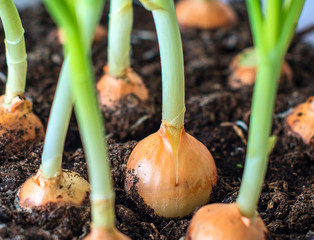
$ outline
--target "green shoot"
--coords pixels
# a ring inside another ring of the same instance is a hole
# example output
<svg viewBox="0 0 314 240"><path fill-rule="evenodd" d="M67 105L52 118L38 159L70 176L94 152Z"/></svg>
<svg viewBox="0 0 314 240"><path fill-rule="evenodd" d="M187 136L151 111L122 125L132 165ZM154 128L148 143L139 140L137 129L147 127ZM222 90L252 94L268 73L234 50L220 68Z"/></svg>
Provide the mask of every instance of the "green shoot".
<svg viewBox="0 0 314 240"><path fill-rule="evenodd" d="M108 108L115 109L118 107L122 99L129 95L135 96L145 104L148 99L148 91L143 82L140 76L135 73L130 66L130 40L133 22L133 17L132 0L112 0L110 3L110 10L108 44L108 61L107 66L104 67L104 74L98 82L97 87L100 104Z"/></svg>
<svg viewBox="0 0 314 240"><path fill-rule="evenodd" d="M24 30L17 10L14 4L13 0L2 0L0 3L0 16L2 20L5 32L6 56L8 68L8 73L5 96L2 104L6 107L10 107L14 98L18 96L23 97L25 88L26 79L27 63L26 59L27 59L24 36Z"/></svg>
<svg viewBox="0 0 314 240"><path fill-rule="evenodd" d="M0 135L2 140L11 139L5 145L5 151L12 153L18 153L26 147L30 147L33 143L42 141L44 134L43 126L40 120L32 111L32 103L28 100L24 98L24 94L26 81L27 59L24 36L24 30L17 10L14 4L13 0L4 0L0 2L0 15L3 25L5 34L6 58L8 70L7 73L7 80L5 94L0 96L1 122L1 128Z"/></svg>
<svg viewBox="0 0 314 240"><path fill-rule="evenodd" d="M51 111L46 134L42 158L41 171L42 176L46 178L52 178L61 173L62 158L65 140L70 118L72 112L73 104L70 82L71 75L70 70L69 57L66 57L61 72L60 77ZM82 36L86 49L89 49L93 39L93 26L98 23L101 12L98 5L92 4L86 4L86 1L77 1L76 8L79 18L77 18L84 34Z"/></svg>
<svg viewBox="0 0 314 240"><path fill-rule="evenodd" d="M260 1L254 0L247 0L247 3L255 47L257 60L258 69L257 78L254 89L251 115L250 122L250 127L248 144L245 167L239 195L237 200L237 204L242 215L249 218L253 218L256 213L256 209L266 171L268 157L275 143L275 137L271 136L272 118L279 77L284 56L290 43L299 17L305 0L295 1L286 1L284 5L284 0L267 0L265 14L262 13Z"/></svg>
<svg viewBox="0 0 314 240"><path fill-rule="evenodd" d="M36 175L31 177L24 183L19 192L19 203L22 208L27 209L33 206L43 206L49 202L53 202L70 203L76 205L81 205L89 191L90 187L86 180L81 177L77 174L68 170L62 170L62 157L65 140L73 105L73 99L70 80L71 76L70 61L69 54L65 53L66 58L62 67L61 73L48 124L43 153L42 158L42 163L40 168ZM81 30L85 32L83 40L87 51L92 41L91 33L88 38L86 35L93 31L89 29L98 22L101 12L101 6L93 4L87 6L81 2L77 1L75 10L82 10L80 19L81 23ZM84 22L82 16L88 18ZM83 10L91 12L88 14ZM59 188L61 184L63 187Z"/></svg>
<svg viewBox="0 0 314 240"><path fill-rule="evenodd" d="M133 21L133 17L132 0L110 0L110 11L108 43L108 71L109 75L118 78L124 78L128 69L130 66L130 38L132 29Z"/></svg>
<svg viewBox="0 0 314 240"><path fill-rule="evenodd" d="M181 37L176 17L174 5L173 1L165 0L141 0L142 3L147 9L152 11L157 31L160 52L162 73L162 121L177 128L181 128L184 124L185 104L185 96L184 69L182 45Z"/></svg>
<svg viewBox="0 0 314 240"><path fill-rule="evenodd" d="M92 70L91 60L88 54L87 46L84 42L83 32L79 23L76 17L78 13L75 10L75 1L68 1L56 0L52 1L46 0L44 2L52 16L53 16L60 28L64 28L67 40L65 48L70 57L71 76L71 83L72 93L75 100L75 111L77 115L80 130L88 164L89 176L92 190L91 191L92 217L93 227L99 227L114 228L114 194L112 188L112 183L107 151L104 139L103 123L99 111L94 86L93 87L94 78ZM98 6L95 11L102 11L103 1L82 1L80 3L90 4L94 6ZM92 26L95 30L96 23Z"/></svg>
<svg viewBox="0 0 314 240"><path fill-rule="evenodd" d="M70 80L71 76L70 71L69 58L67 57L62 67L62 68L53 103L48 123L45 139L42 157L41 171L41 175L45 178L53 178L60 174L62 170L62 159L66 135L72 111L73 105L72 97L71 93Z"/></svg>

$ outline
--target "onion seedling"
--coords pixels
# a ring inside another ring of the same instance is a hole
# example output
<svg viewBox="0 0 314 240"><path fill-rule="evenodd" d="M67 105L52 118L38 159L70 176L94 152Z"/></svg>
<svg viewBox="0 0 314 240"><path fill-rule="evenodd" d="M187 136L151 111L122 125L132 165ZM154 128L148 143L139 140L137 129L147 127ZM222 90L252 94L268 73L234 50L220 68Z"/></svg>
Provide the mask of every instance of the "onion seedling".
<svg viewBox="0 0 314 240"><path fill-rule="evenodd" d="M246 0L247 4L256 53L258 70L257 75L257 79L254 87L248 144L244 172L239 194L236 203L230 204L214 204L205 206L198 211L193 218L188 229L186 237L187 240L213 239L218 240L235 240L239 239L244 240L262 240L267 239L267 230L256 210L258 201L264 180L267 167L268 157L275 144L276 136L271 136L272 118L280 72L284 57L292 37L305 0L294 1L272 0L267 0L265 13L262 12L259 0Z"/></svg>
<svg viewBox="0 0 314 240"><path fill-rule="evenodd" d="M89 184L79 174L66 170L62 170L62 158L67 129L69 124L70 118L72 112L73 104L70 82L71 77L69 59L69 55L67 55L62 68L59 81L53 103L47 129L42 157L42 163L39 170L36 175L28 179L23 185L18 193L20 207L29 209L34 206L39 206L44 205L49 202L57 202L61 204L69 203L78 205L83 202L89 190ZM76 3L76 10L81 13L79 18L81 31L84 31L84 43L87 50L90 48L92 37L90 26L99 20L103 8L97 4L86 6L84 1Z"/></svg>
<svg viewBox="0 0 314 240"><path fill-rule="evenodd" d="M71 87L74 100L74 105L84 148L86 155L88 166L89 177L91 185L92 226L91 234L85 239L129 239L115 229L114 220L114 193L112 189L112 183L109 163L107 150L105 142L103 125L97 102L94 86L94 75L92 69L91 59L85 39L90 39L81 28L82 26L92 34L98 21L90 22L85 22L80 20L88 19L93 13L87 9L101 9L105 1L99 0L79 0L81 1L73 0L66 1L60 0L45 0L44 2L48 10L56 21L59 27L64 29L65 35L67 40L65 44L65 52L69 54L71 74ZM81 4L85 7L77 11L76 4Z"/></svg>
<svg viewBox="0 0 314 240"><path fill-rule="evenodd" d="M180 0L176 5L176 12L178 20L180 27L185 28L191 28L207 29L228 28L234 26L237 22L237 17L233 9L228 5L218 0Z"/></svg>
<svg viewBox="0 0 314 240"><path fill-rule="evenodd" d="M255 82L256 77L257 67L256 69L257 63L256 54L254 48L246 48L241 52L234 57L231 62L229 67L230 73L228 80L228 84L234 89L238 89L244 86L253 86ZM292 71L288 63L284 60L281 71L280 82L285 81L288 83L292 81Z"/></svg>
<svg viewBox="0 0 314 240"><path fill-rule="evenodd" d="M8 69L7 80L5 94L0 97L0 132L1 140L5 145L5 151L10 152L17 153L30 143L35 143L43 140L44 135L43 126L39 118L32 113L32 103L28 100L24 98L24 94L26 81L27 61L24 34L24 30L17 10L14 4L13 0L4 0L0 2L0 16L4 27L6 51L6 58Z"/></svg>
<svg viewBox="0 0 314 240"><path fill-rule="evenodd" d="M69 57L67 57L62 68L48 123L43 152L42 157L42 163L36 175L29 178L22 186L18 193L19 203L20 206L25 209L29 209L35 206L42 206L53 201L59 204L69 204L80 205L84 200L90 190L89 183L78 174L71 171L62 169L62 159L66 134L68 127L73 106L70 84L70 80L71 76L70 72Z"/></svg>
<svg viewBox="0 0 314 240"><path fill-rule="evenodd" d="M306 102L300 104L294 108L291 114L287 117L286 122L289 128L289 130L292 134L297 136L301 138L305 144L310 144L311 142L314 143L314 96L310 96Z"/></svg>
<svg viewBox="0 0 314 240"><path fill-rule="evenodd" d="M182 44L173 1L165 0L141 0L142 3L147 9L152 11L157 31L159 45L161 58L162 78L162 123L159 131L140 141L131 154L128 161L125 187L130 196L140 196L148 207L154 210L155 214L165 217L182 217L192 212L198 207L206 203L209 199L213 187L216 183L217 179L217 175L215 163L208 149L201 143L193 137L185 132L184 127L185 101L184 72Z"/></svg>
<svg viewBox="0 0 314 240"><path fill-rule="evenodd" d="M120 100L131 94L135 96L144 103L148 100L148 91L139 75L134 72L130 66L130 40L133 21L133 15L132 0L111 0L110 5L108 45L108 66L104 66L104 75L97 84L97 88L99 93L99 99L101 104L113 109L115 109L119 103Z"/></svg>

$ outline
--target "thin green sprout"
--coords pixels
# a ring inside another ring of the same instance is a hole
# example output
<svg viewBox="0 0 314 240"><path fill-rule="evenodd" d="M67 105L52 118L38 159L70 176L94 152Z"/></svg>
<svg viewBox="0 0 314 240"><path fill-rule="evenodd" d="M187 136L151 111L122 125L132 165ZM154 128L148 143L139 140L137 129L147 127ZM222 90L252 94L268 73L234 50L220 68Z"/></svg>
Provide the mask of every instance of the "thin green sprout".
<svg viewBox="0 0 314 240"><path fill-rule="evenodd" d="M41 175L45 178L53 178L57 176L61 173L62 169L62 158L64 147L66 135L72 111L73 106L73 102L71 92L70 81L71 75L70 71L69 58L67 57L64 62L61 72L55 95L47 127L42 157L41 171Z"/></svg>
<svg viewBox="0 0 314 240"><path fill-rule="evenodd" d="M185 106L185 85L183 55L181 37L176 17L173 0L141 0L141 2L148 10L152 11L157 31L161 59L162 75L162 121L179 129L183 126L184 122Z"/></svg>
<svg viewBox="0 0 314 240"><path fill-rule="evenodd" d="M74 1L65 2L62 0L56 0L52 1L46 0L44 2L52 16L53 16L59 26L65 30L67 40L65 46L65 48L70 57L71 74L72 72L71 83L72 93L75 100L75 110L78 120L79 127L86 155L91 186L92 221L94 227L99 227L114 228L114 193L112 189L112 182L106 145L104 141L104 134L103 123L100 114L97 102L95 89L93 85L94 79L92 68L91 59L86 48L82 35L84 33L80 29L80 25L76 18L76 13L68 2L74 3ZM98 0L90 1L85 0L87 5L89 3L98 5L98 11L102 10L103 2ZM95 30L96 24L91 27Z"/></svg>
<svg viewBox="0 0 314 240"><path fill-rule="evenodd" d="M255 46L258 67L257 78L254 89L250 125L249 137L244 172L239 195L237 199L237 204L242 215L252 219L256 214L256 209L266 172L268 157L276 141L276 136L271 136L272 118L279 77L284 56L291 41L295 28L297 22L301 12L305 0L295 1L289 1L283 4L283 0L266 0L266 11L264 15L261 10L260 2L255 0L247 0L247 4Z"/></svg>
<svg viewBox="0 0 314 240"><path fill-rule="evenodd" d="M66 57L62 67L58 85L56 91L47 127L43 152L42 156L41 175L46 178L53 178L62 172L62 158L67 130L72 112L73 104L70 82L71 75L70 70L69 57ZM75 7L79 17L78 20L84 34L82 34L84 43L87 49L89 49L92 42L94 32L93 31L93 26L98 23L101 11L94 11L99 7L98 4L86 4L86 1L77 1Z"/></svg>
<svg viewBox="0 0 314 240"><path fill-rule="evenodd" d="M10 107L12 101L15 97L24 95L26 80L27 62L26 47L25 49L24 31L18 12L13 1L14 0L2 0L0 3L0 16L3 23L5 34L6 53L6 57L8 68L8 74L6 86L6 90L4 100L2 104L6 107Z"/></svg>
<svg viewBox="0 0 314 240"><path fill-rule="evenodd" d="M121 77L122 78L126 76L127 71L130 66L130 38L132 29L133 21L133 15L132 0L110 0L110 10L108 44L108 74L117 78Z"/></svg>

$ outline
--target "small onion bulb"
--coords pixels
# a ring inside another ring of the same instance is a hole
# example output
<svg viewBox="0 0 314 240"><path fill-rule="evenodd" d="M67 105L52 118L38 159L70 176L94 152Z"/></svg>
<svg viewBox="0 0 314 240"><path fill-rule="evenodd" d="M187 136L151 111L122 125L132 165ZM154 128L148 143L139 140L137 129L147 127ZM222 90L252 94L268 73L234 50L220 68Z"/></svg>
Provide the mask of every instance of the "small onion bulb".
<svg viewBox="0 0 314 240"><path fill-rule="evenodd" d="M259 214L255 219L252 220L241 215L240 211L235 203L232 204L213 204L207 205L198 210L195 215L194 215L188 228L185 240L254 240L265 240L269 239L269 233Z"/></svg>

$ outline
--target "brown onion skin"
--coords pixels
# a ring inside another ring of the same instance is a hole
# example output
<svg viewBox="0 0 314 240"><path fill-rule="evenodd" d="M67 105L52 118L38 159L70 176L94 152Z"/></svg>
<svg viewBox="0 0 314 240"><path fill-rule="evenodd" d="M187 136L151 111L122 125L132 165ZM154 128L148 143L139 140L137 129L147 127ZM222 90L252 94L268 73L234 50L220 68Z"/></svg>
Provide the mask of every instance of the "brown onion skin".
<svg viewBox="0 0 314 240"><path fill-rule="evenodd" d="M255 82L256 78L257 70L256 66L247 66L241 65L240 61L244 54L248 51L253 51L253 48L247 48L233 58L229 66L230 74L228 79L228 83L231 88L234 89L238 89L245 86L253 86ZM283 63L281 72L280 81L282 81L282 79L286 79L288 83L293 81L292 80L293 76L291 68L289 64L285 61Z"/></svg>
<svg viewBox="0 0 314 240"><path fill-rule="evenodd" d="M38 117L32 112L32 103L26 99L22 99L17 97L13 100L14 102L10 108L3 107L2 103L4 96L3 94L0 98L0 138L1 142L5 144L4 150L7 152L13 153L15 154L21 151L26 149L34 143L38 143L42 141L44 137L44 129L42 124Z"/></svg>
<svg viewBox="0 0 314 240"><path fill-rule="evenodd" d="M196 208L205 204L209 199L213 186L215 186L217 181L217 173L215 163L208 149L201 143L193 137L185 132L184 127L182 127L178 153L178 178L176 183L176 171L171 146L167 137L165 124L163 122L159 131L149 136L137 144L130 156L127 165L127 169L125 187L129 194L133 186L144 202L148 206L159 216L170 218L185 216L193 212Z"/></svg>
<svg viewBox="0 0 314 240"><path fill-rule="evenodd" d="M184 0L180 0L176 5L176 13L179 24L181 28L192 28L207 29L228 28L234 26L237 22L237 17L234 11L226 4L222 2L214 0L212 1L206 1Z"/></svg>
<svg viewBox="0 0 314 240"><path fill-rule="evenodd" d="M228 204L217 203L213 204L207 205L199 209L193 217L187 231L185 240L265 240L269 239L269 233L264 223L259 215L257 216L255 220L251 220L241 215L236 203Z"/></svg>
<svg viewBox="0 0 314 240"><path fill-rule="evenodd" d="M120 232L115 228L111 229L101 228L92 227L91 229L91 233L83 239L86 240L131 240L130 238Z"/></svg>
<svg viewBox="0 0 314 240"><path fill-rule="evenodd" d="M49 179L43 178L41 175L41 171L39 170L36 175L31 177L23 184L18 192L19 204L21 208L26 209L30 209L33 207L43 206L49 203L57 203L62 205L64 204L81 205L87 196L90 190L89 183L77 173L68 170L64 170L57 176L53 178Z"/></svg>
<svg viewBox="0 0 314 240"><path fill-rule="evenodd" d="M314 144L314 96L310 96L306 102L300 104L294 108L291 114L287 117L286 122L287 125L291 134L295 135L301 138L305 144L310 144L310 143Z"/></svg>
<svg viewBox="0 0 314 240"><path fill-rule="evenodd" d="M117 78L108 74L108 68L106 65L104 68L104 74L101 78L97 84L98 95L100 104L109 107L107 108L115 109L118 105L120 100L131 94L135 96L143 102L148 101L149 96L148 91L141 77L130 68L126 72L126 78Z"/></svg>

